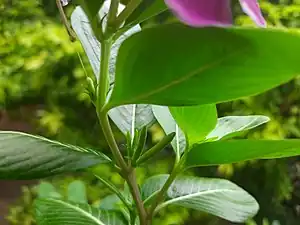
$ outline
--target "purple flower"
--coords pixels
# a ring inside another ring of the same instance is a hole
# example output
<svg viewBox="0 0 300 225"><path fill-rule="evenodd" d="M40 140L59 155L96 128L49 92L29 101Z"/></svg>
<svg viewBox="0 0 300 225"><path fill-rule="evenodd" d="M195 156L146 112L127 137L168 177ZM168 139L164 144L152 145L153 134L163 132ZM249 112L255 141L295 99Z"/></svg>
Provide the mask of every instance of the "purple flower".
<svg viewBox="0 0 300 225"><path fill-rule="evenodd" d="M210 25L219 26L228 26L232 25L231 0L164 0L168 6L176 15L183 22L191 26L199 27L204 26L212 26ZM262 15L259 5L257 0L239 0L241 6L244 12L251 17L256 24L261 27L266 27L266 22Z"/></svg>

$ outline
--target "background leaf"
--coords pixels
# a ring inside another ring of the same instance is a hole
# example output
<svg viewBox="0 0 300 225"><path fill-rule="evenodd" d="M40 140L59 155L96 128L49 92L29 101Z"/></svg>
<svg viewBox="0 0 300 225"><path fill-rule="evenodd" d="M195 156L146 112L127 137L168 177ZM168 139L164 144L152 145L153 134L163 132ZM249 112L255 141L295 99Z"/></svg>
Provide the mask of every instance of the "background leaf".
<svg viewBox="0 0 300 225"><path fill-rule="evenodd" d="M88 203L86 192L86 188L84 182L83 182L79 180L76 180L72 182L68 185L68 201L76 203L81 203L83 204Z"/></svg>
<svg viewBox="0 0 300 225"><path fill-rule="evenodd" d="M185 150L186 146L186 141L184 133L182 131L177 124L169 110L169 108L165 106L161 106L153 105L152 107L153 113L159 123L167 135L175 131L176 135L172 141L171 144L176 154L179 155Z"/></svg>
<svg viewBox="0 0 300 225"><path fill-rule="evenodd" d="M58 199L62 198L61 194L59 194L54 186L49 182L42 181L37 187L37 194L38 198L58 198Z"/></svg>
<svg viewBox="0 0 300 225"><path fill-rule="evenodd" d="M102 163L107 163L110 161L108 157L101 153L70 145L64 144L41 137L19 132L3 131L0 134L0 179L28 179L41 178L57 174L75 171L96 165Z"/></svg>
<svg viewBox="0 0 300 225"><path fill-rule="evenodd" d="M214 129L217 123L217 111L215 105L202 105L198 106L178 107L170 107L170 111L180 128L184 131L188 138L188 141L190 145L203 141L209 133L211 131Z"/></svg>
<svg viewBox="0 0 300 225"><path fill-rule="evenodd" d="M231 137L232 137L238 134L239 132L249 130L268 122L270 120L269 118L265 116L256 115L253 115L249 116L228 116L220 118L218 118L217 124L214 130L213 130L208 134L207 139L212 138L218 138L215 140L219 140L229 135Z"/></svg>
<svg viewBox="0 0 300 225"><path fill-rule="evenodd" d="M39 225L62 225L60 224L69 225L116 225L124 225L126 224L123 219L122 216L117 213L100 210L89 205L85 204L73 204L59 200L53 199L38 199L35 201L36 213L36 220Z"/></svg>
<svg viewBox="0 0 300 225"><path fill-rule="evenodd" d="M259 208L258 204L254 198L241 188L229 181L221 179L215 179L192 177L183 176L176 179L167 191L167 195L168 199L158 207L157 211L171 204L181 206L192 209L203 211L220 217L233 222L243 222L256 214ZM142 187L142 194L143 198L149 197L151 195L162 188L169 175L157 175L146 180Z"/></svg>
<svg viewBox="0 0 300 225"><path fill-rule="evenodd" d="M165 0L143 0L139 6L138 7L129 17L126 21L125 23L125 27L127 25L133 25L138 24L148 19L161 13L166 10L167 10L167 7L164 1Z"/></svg>
<svg viewBox="0 0 300 225"><path fill-rule="evenodd" d="M186 167L204 166L226 164L249 160L256 159L267 159L289 157L293 156L300 155L300 140L293 140L237 140L221 141L205 143L196 145L189 151L186 162Z"/></svg>
<svg viewBox="0 0 300 225"><path fill-rule="evenodd" d="M285 30L242 28L219 28L215 27L193 28L178 24L169 24L143 30L124 41L119 51L116 68L116 83L109 104L110 108L120 105L137 103L175 106L208 104L217 103L257 94L286 82L299 74L300 68L297 54L300 50L300 36Z"/></svg>

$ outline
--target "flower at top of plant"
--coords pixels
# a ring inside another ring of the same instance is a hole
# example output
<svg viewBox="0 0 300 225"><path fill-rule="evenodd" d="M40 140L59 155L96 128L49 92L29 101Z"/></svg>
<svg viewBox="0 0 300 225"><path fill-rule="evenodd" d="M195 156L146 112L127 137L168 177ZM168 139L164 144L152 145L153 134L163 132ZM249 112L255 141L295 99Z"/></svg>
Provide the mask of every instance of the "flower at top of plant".
<svg viewBox="0 0 300 225"><path fill-rule="evenodd" d="M231 0L165 0L165 2L168 6L180 20L188 25L197 27L206 26L228 26L232 25ZM239 0L241 6L244 12L251 17L251 18L258 26L262 27L266 27L266 22L262 15L259 5L257 0Z"/></svg>

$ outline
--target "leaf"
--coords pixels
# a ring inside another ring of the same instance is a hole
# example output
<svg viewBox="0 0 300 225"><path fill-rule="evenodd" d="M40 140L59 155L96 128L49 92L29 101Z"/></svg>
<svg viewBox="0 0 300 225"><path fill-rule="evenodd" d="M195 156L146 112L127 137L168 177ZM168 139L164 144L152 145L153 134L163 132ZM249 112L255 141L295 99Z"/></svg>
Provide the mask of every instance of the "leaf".
<svg viewBox="0 0 300 225"><path fill-rule="evenodd" d="M81 7L76 7L71 16L71 25L78 37L88 58L96 78L99 79L100 65L101 44L97 39L93 33L89 20L84 12ZM116 58L120 47L124 40L133 34L142 30L138 24L130 29L118 38L112 46L111 51L110 62L109 66L110 80L110 84L114 83L115 70ZM108 13L108 6L102 9L99 13L99 17L101 18Z"/></svg>
<svg viewBox="0 0 300 225"><path fill-rule="evenodd" d="M68 185L68 201L70 202L81 203L83 204L88 203L87 197L86 194L86 188L85 183L79 180L76 180L72 182Z"/></svg>
<svg viewBox="0 0 300 225"><path fill-rule="evenodd" d="M93 20L97 15L101 7L105 1L106 0L76 0L83 9L90 19L91 20Z"/></svg>
<svg viewBox="0 0 300 225"><path fill-rule="evenodd" d="M123 203L122 202L119 197L115 194L112 194L107 196L102 199L101 199L100 203L99 208L103 210L118 210Z"/></svg>
<svg viewBox="0 0 300 225"><path fill-rule="evenodd" d="M186 147L186 141L185 136L181 129L178 126L172 115L169 110L169 108L165 106L161 106L153 105L152 108L153 113L159 123L167 135L175 131L176 135L172 141L171 144L174 150L176 155L181 155L185 149Z"/></svg>
<svg viewBox="0 0 300 225"><path fill-rule="evenodd" d="M167 192L167 200L158 206L157 211L171 204L180 206L209 213L233 222L243 222L256 214L259 208L258 204L255 199L244 190L231 182L226 180L220 179L201 178L195 177L183 176L177 178L170 187ZM146 180L142 188L142 195L144 198L160 190L167 179L169 175L157 175Z"/></svg>
<svg viewBox="0 0 300 225"><path fill-rule="evenodd" d="M165 0L143 0L141 3L134 11L125 22L125 26L129 25L133 25L138 24L165 11L166 9L167 11L167 7L164 1Z"/></svg>
<svg viewBox="0 0 300 225"><path fill-rule="evenodd" d="M297 53L300 49L300 36L294 33L290 33L285 30L246 28L222 28L216 27L194 28L185 26L181 24L167 24L147 29L133 35L124 41L119 50L116 68L116 77L115 86L107 108L112 108L119 105L134 104L151 104L173 106L182 106L219 103L257 94L277 86L288 81L298 75L300 71L300 66ZM277 63L273 59L284 59Z"/></svg>
<svg viewBox="0 0 300 225"><path fill-rule="evenodd" d="M116 108L110 110L108 113L110 117L114 122L119 129L125 134L128 132L132 132L136 129L140 130L141 129L145 126L153 124L155 120L154 115L153 116L151 105L147 105L142 104L138 105L132 105L120 106Z"/></svg>
<svg viewBox="0 0 300 225"><path fill-rule="evenodd" d="M292 140L236 140L222 141L212 142L195 145L189 152L187 156L186 163L186 167L205 166L234 163L242 161L257 159L267 159L289 157L293 156L300 155L300 140L296 139Z"/></svg>
<svg viewBox="0 0 300 225"><path fill-rule="evenodd" d="M188 141L190 145L203 141L209 133L211 131L214 129L217 123L217 111L215 105L202 105L198 106L178 107L170 107L170 111L178 125L183 130L187 137Z"/></svg>
<svg viewBox="0 0 300 225"><path fill-rule="evenodd" d="M267 122L271 120L267 117L258 115L259 116L229 116L223 117L218 119L217 125L213 131L207 136L207 140L208 139L216 137L217 139L215 140L219 140L226 137L226 136L230 135L230 137L234 136L234 135L239 133L239 132L252 129Z"/></svg>
<svg viewBox="0 0 300 225"><path fill-rule="evenodd" d="M101 45L93 33L88 18L80 7L77 7L73 12L71 16L71 20L72 26L80 41L88 57L90 63L94 72L96 78L99 79L100 63L100 57ZM151 106L147 105L128 105L122 106L112 109L108 113L110 117L121 131L126 134L129 130L131 133L132 123L132 119L135 118L135 125L137 129L150 124L154 122L154 117L152 113ZM120 46L124 40L134 33L139 32L141 27L138 25L130 29L121 36L113 45L111 51L110 63L109 67L110 79L110 88L113 89L114 78L115 74L115 66L117 54ZM100 17L107 13L108 7L104 8L100 13ZM136 110L132 110L135 106ZM110 96L110 92L108 95Z"/></svg>
<svg viewBox="0 0 300 225"><path fill-rule="evenodd" d="M61 200L53 199L37 199L35 202L37 224L42 225L62 225L60 224L69 225L126 225L126 223L121 215L115 212L110 212L98 209L91 206L87 204L73 204Z"/></svg>
<svg viewBox="0 0 300 225"><path fill-rule="evenodd" d="M124 217L129 221L130 221L130 214L128 210L121 200L120 199L116 194L112 194L105 197L106 198L101 199L99 207L100 210L113 211L117 212L121 212Z"/></svg>
<svg viewBox="0 0 300 225"><path fill-rule="evenodd" d="M110 159L102 153L58 142L41 137L19 132L7 131L0 131L0 179L32 179L41 178L67 172L71 172L90 167L102 163L106 163L110 162Z"/></svg>
<svg viewBox="0 0 300 225"><path fill-rule="evenodd" d="M58 193L56 189L52 184L48 182L42 181L37 187L37 194L38 198L57 198L59 199L63 197Z"/></svg>

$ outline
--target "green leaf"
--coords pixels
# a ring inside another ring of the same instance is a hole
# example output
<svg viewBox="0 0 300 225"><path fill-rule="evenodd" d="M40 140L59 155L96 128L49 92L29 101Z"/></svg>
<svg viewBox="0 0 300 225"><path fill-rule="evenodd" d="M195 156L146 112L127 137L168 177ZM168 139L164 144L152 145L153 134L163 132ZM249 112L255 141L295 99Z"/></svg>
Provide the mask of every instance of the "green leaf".
<svg viewBox="0 0 300 225"><path fill-rule="evenodd" d="M205 166L234 163L242 161L257 159L267 159L289 157L293 156L300 155L300 140L296 139L294 140L236 140L222 141L212 142L195 145L189 152L186 161L186 167Z"/></svg>
<svg viewBox="0 0 300 225"><path fill-rule="evenodd" d="M37 224L42 225L62 225L60 224L69 225L126 225L123 216L115 212L110 212L98 209L91 206L87 204L72 204L61 200L53 199L37 199L35 202Z"/></svg>
<svg viewBox="0 0 300 225"><path fill-rule="evenodd" d="M138 24L167 10L167 7L164 1L165 0L143 0L139 6L138 7L129 17L126 21L125 24L125 26L129 25L133 25Z"/></svg>
<svg viewBox="0 0 300 225"><path fill-rule="evenodd" d="M299 58L297 52L300 52L300 36L294 33L290 33L285 30L246 28L220 28L216 27L194 28L178 24L169 24L147 29L133 35L123 42L119 50L116 68L116 77L115 86L107 108L112 108L119 105L132 104L150 104L176 106L207 104L219 103L257 94L277 86L288 81L298 75L300 71ZM275 59L284 59L278 63Z"/></svg>
<svg viewBox="0 0 300 225"><path fill-rule="evenodd" d="M71 16L71 20L72 26L80 41L87 55L95 76L99 80L100 58L101 44L94 35L88 19L83 10L78 6L73 12ZM151 106L147 105L137 105L132 105L120 106L113 109L108 112L109 116L120 130L125 134L132 131L132 125L134 125L136 129L141 129L142 127L153 123L154 119L153 112L152 114ZM117 53L122 42L132 34L140 31L140 26L138 25L130 29L118 38L113 45L111 51L110 63L109 67L110 79L110 89L113 89L113 85L115 78L115 65L116 61ZM104 8L100 13L100 17L104 16L108 9Z"/></svg>
<svg viewBox="0 0 300 225"><path fill-rule="evenodd" d="M116 194L112 194L105 197L106 198L101 199L99 207L100 210L113 211L117 212L121 212L124 217L129 221L130 221L130 214L128 210L121 200L120 199Z"/></svg>
<svg viewBox="0 0 300 225"><path fill-rule="evenodd" d="M160 204L156 210L157 211L169 205L176 205L209 213L233 222L244 222L249 218L253 217L257 212L259 208L258 204L254 198L241 188L229 181L221 179L215 179L192 177L184 176L176 178L176 179L167 191L167 198L164 202ZM149 196L161 189L163 185L166 181L169 175L157 175L146 180L142 188L142 195L144 198Z"/></svg>
<svg viewBox="0 0 300 225"><path fill-rule="evenodd" d="M115 194L110 194L112 195L109 195L100 200L100 203L99 208L102 210L117 210L119 209L122 204L123 206L123 204L119 197Z"/></svg>
<svg viewBox="0 0 300 225"><path fill-rule="evenodd" d="M79 180L76 180L72 182L68 185L68 201L70 202L81 203L83 204L88 203L87 197L86 194L86 188L85 183Z"/></svg>
<svg viewBox="0 0 300 225"><path fill-rule="evenodd" d="M153 113L159 123L167 135L174 132L177 133L171 143L176 155L181 155L185 149L186 147L186 141L184 133L182 131L177 124L169 110L169 108L165 106L161 106L153 105L152 108Z"/></svg>
<svg viewBox="0 0 300 225"><path fill-rule="evenodd" d="M101 7L105 1L106 0L76 0L80 6L84 9L85 13L87 14L91 21L92 20L97 16L97 15Z"/></svg>
<svg viewBox="0 0 300 225"><path fill-rule="evenodd" d="M132 105L120 106L110 110L108 114L113 121L120 130L125 134L128 132L132 133L135 129L141 130L144 126L147 126L153 124L155 120L154 116L152 112L151 105L139 104L141 105L134 104Z"/></svg>
<svg viewBox="0 0 300 225"><path fill-rule="evenodd" d="M218 120L217 124L215 128L207 137L207 139L212 138L217 138L214 140L219 140L224 138L228 136L232 137L238 134L242 131L249 130L254 128L265 123L269 122L271 120L267 117L265 116L256 115L258 116L255 115L251 116L228 116L220 118Z"/></svg>
<svg viewBox="0 0 300 225"><path fill-rule="evenodd" d="M59 199L63 197L58 193L56 189L52 184L48 182L42 181L37 187L37 194L38 198L57 198Z"/></svg>
<svg viewBox="0 0 300 225"><path fill-rule="evenodd" d="M209 133L211 131L214 129L217 123L217 111L215 105L202 105L198 106L178 107L170 107L170 111L178 125L183 130L187 137L188 141L190 145L203 141Z"/></svg>
<svg viewBox="0 0 300 225"><path fill-rule="evenodd" d="M71 145L65 144L42 137L19 132L7 131L2 131L0 134L0 179L32 179L41 178L67 172L71 172L90 167L102 163L107 163L111 161L108 157L101 153Z"/></svg>

